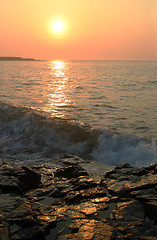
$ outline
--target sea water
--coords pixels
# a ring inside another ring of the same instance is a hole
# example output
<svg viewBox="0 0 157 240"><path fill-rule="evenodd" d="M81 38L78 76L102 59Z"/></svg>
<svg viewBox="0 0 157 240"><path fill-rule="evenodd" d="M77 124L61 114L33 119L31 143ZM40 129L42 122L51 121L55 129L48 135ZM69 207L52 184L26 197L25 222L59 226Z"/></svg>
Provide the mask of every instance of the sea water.
<svg viewBox="0 0 157 240"><path fill-rule="evenodd" d="M143 61L56 61L20 61L0 61L0 157L16 161L20 161L26 164L36 162L52 161L55 157L63 155L67 153L78 155L86 159L93 159L111 165L123 162L127 162L134 166L146 166L157 161L157 150L156 146L157 140L157 62Z"/></svg>

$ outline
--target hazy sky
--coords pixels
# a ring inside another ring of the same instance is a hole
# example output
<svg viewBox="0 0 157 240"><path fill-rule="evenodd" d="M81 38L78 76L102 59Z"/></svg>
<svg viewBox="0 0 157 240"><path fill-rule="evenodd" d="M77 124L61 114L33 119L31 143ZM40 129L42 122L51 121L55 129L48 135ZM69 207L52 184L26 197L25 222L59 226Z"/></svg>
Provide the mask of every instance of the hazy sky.
<svg viewBox="0 0 157 240"><path fill-rule="evenodd" d="M31 57L43 59L104 59L157 60L157 0L0 0L0 56L12 56ZM53 29L53 22L57 19L62 22L64 26L62 32L58 33Z"/></svg>

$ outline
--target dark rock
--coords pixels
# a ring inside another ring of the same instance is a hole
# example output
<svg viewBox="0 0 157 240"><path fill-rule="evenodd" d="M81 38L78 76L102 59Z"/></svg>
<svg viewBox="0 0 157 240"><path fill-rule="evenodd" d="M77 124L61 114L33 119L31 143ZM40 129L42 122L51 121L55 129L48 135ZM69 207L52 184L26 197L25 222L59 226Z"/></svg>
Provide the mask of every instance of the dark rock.
<svg viewBox="0 0 157 240"><path fill-rule="evenodd" d="M157 202L157 192L155 188L151 188L149 189L139 190L130 192L129 196L132 198L135 198L139 200L144 203L152 200L156 200Z"/></svg>
<svg viewBox="0 0 157 240"><path fill-rule="evenodd" d="M110 170L106 172L105 177L105 178L109 178L112 179L113 178L112 175L116 173L116 170Z"/></svg>
<svg viewBox="0 0 157 240"><path fill-rule="evenodd" d="M23 192L21 188L20 183L19 185L15 177L11 176L7 176L1 175L0 178L0 188L1 192L5 194L6 193L11 193L22 194Z"/></svg>
<svg viewBox="0 0 157 240"><path fill-rule="evenodd" d="M1 165L0 170L0 174L6 176L14 176L14 174L15 168L11 167L6 164L2 164L4 165Z"/></svg>
<svg viewBox="0 0 157 240"><path fill-rule="evenodd" d="M120 222L118 221L124 222L120 225L124 224L122 225L126 226L126 224L130 224L132 222L139 221L137 220L144 219L145 215L145 212L144 207L139 201L135 200L131 200L131 201L117 203L117 209L114 213L115 219L116 217L116 222Z"/></svg>
<svg viewBox="0 0 157 240"><path fill-rule="evenodd" d="M157 175L150 171L153 167L149 168L146 168L146 170L142 169L139 170L139 169L127 168L121 169L122 168L112 171L111 171L105 175L105 179L107 179L107 187L109 192L114 195L125 196L129 194L130 192L135 191L149 189L154 187L157 186ZM149 175L148 172L148 170L149 171ZM139 173L140 170L140 175ZM147 175L144 174L146 174L147 172ZM126 177L127 175L127 179Z"/></svg>
<svg viewBox="0 0 157 240"><path fill-rule="evenodd" d="M107 239L105 240L111 239L112 234L113 230L112 226L107 222L98 221L94 219L80 219L78 222L77 220L77 224L72 224L74 225L70 227L75 229L79 232L64 235L57 238L57 240L68 240L83 239L89 239L87 240L94 239L98 240Z"/></svg>
<svg viewBox="0 0 157 240"><path fill-rule="evenodd" d="M78 180L75 184L75 188L76 192L78 190L83 190L88 189L94 187L98 186L96 185L98 184L94 181L92 180L94 179L88 178L90 179L84 178L80 177L82 178L78 178Z"/></svg>
<svg viewBox="0 0 157 240"><path fill-rule="evenodd" d="M157 221L157 199L155 200L150 201L146 203L145 204L146 216L151 219Z"/></svg>
<svg viewBox="0 0 157 240"><path fill-rule="evenodd" d="M1 213L0 216L0 240L9 240L10 238L9 228L7 223L4 219Z"/></svg>
<svg viewBox="0 0 157 240"><path fill-rule="evenodd" d="M2 211L4 215L6 215L12 211L12 210L16 209L19 205L19 204L23 204L25 201L18 196L11 194L0 194L0 211Z"/></svg>
<svg viewBox="0 0 157 240"><path fill-rule="evenodd" d="M26 227L28 228L23 228L19 231L17 233L13 234L11 239L14 240L18 240L16 239L21 240L45 240L45 232L39 227L30 227L32 228Z"/></svg>
<svg viewBox="0 0 157 240"><path fill-rule="evenodd" d="M88 176L88 175L87 171L82 168L76 164L77 165L72 165L64 168L58 169L54 174L55 177L62 177L70 179L71 178L78 178L80 176Z"/></svg>
<svg viewBox="0 0 157 240"><path fill-rule="evenodd" d="M22 228L31 227L33 227L37 225L37 223L36 219L32 218L34 217L30 215L28 215L21 221L20 225Z"/></svg>
<svg viewBox="0 0 157 240"><path fill-rule="evenodd" d="M67 194L64 199L64 201L68 204L73 204L90 199L101 197L106 197L107 195L106 189L102 188L98 186L93 188L77 191L72 191Z"/></svg>
<svg viewBox="0 0 157 240"><path fill-rule="evenodd" d="M145 219L145 211L144 207L140 202L135 200L130 200L132 201L125 202L121 202L117 204L117 210L113 212L112 217L113 215L113 221L115 221L116 225L116 230L114 234L121 239L140 239L141 236L146 237L144 236L150 235L154 236L155 232L154 230L151 234L151 231L152 225L150 226Z"/></svg>
<svg viewBox="0 0 157 240"><path fill-rule="evenodd" d="M30 168L26 167L18 168L13 168L6 165L4 165L0 170L0 188L3 194L4 193L11 193L22 194L27 191L31 189L39 187L39 186L41 183L41 175L36 172Z"/></svg>
<svg viewBox="0 0 157 240"><path fill-rule="evenodd" d="M132 168L133 170L133 168L130 164L126 163L119 163L121 164L117 164L115 168L116 169L121 169L128 168Z"/></svg>
<svg viewBox="0 0 157 240"><path fill-rule="evenodd" d="M54 166L52 162L40 166L16 168L10 167L7 164L3 163L0 169L0 210L3 216L0 220L0 239L24 240L61 239L99 239L116 239L155 239L157 236L157 176L157 168L156 163L148 167L136 169L127 164L121 164L116 166L114 170L108 171L103 179L99 178L95 178L95 171L92 173L90 165L90 177L83 167L85 161L73 155L66 155L65 157L58 160L59 165L56 160ZM90 164L90 161L85 163Z"/></svg>
<svg viewBox="0 0 157 240"><path fill-rule="evenodd" d="M26 203L21 204L10 212L12 213L8 215L8 219L10 222L19 223L17 224L22 224L25 220L27 218L30 216L34 215L33 214L31 207L29 203L25 202Z"/></svg>
<svg viewBox="0 0 157 240"><path fill-rule="evenodd" d="M19 176L17 177L24 190L27 191L31 189L38 188L40 186L41 182L41 175L35 171L30 168L29 168L25 166L23 166L22 169L21 174L17 175Z"/></svg>
<svg viewBox="0 0 157 240"><path fill-rule="evenodd" d="M51 228L52 228L56 227L57 223L57 216L53 215L52 216L48 213L50 212L47 212L47 215L41 215L39 216L38 214L37 219L38 220L41 226L42 226L48 223Z"/></svg>

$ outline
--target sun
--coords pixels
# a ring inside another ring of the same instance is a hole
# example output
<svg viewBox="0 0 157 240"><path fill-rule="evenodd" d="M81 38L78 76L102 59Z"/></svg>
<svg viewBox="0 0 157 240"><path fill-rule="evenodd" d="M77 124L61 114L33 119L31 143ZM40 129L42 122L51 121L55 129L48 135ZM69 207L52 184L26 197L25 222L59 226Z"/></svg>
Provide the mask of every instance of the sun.
<svg viewBox="0 0 157 240"><path fill-rule="evenodd" d="M59 39L57 38L61 39L66 37L68 33L68 27L67 20L66 20L63 18L55 18L50 20L48 25L49 31L50 34L53 35L54 38Z"/></svg>
<svg viewBox="0 0 157 240"><path fill-rule="evenodd" d="M66 29L65 22L63 20L57 19L58 20L54 20L52 23L52 27L51 28L54 34L60 34L58 35L65 33Z"/></svg>
<svg viewBox="0 0 157 240"><path fill-rule="evenodd" d="M64 26L63 22L62 22L58 20L53 23L53 28L55 32L60 33L64 31Z"/></svg>

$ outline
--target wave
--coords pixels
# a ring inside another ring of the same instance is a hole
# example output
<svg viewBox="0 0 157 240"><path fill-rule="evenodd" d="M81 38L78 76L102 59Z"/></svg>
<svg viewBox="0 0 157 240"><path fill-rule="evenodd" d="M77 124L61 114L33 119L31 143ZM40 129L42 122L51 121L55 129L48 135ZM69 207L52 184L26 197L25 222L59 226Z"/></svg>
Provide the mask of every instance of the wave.
<svg viewBox="0 0 157 240"><path fill-rule="evenodd" d="M20 156L22 161L24 156L28 158L35 158L36 155L42 161L43 158L51 159L60 154L68 153L77 155L87 159L93 159L111 165L126 162L134 166L146 166L154 162L157 162L157 151L155 143L150 143L145 140L135 136L129 135L124 135L112 132L108 129L93 129L89 126L70 120L58 118L52 118L46 115L45 113L23 107L13 106L4 102L0 102L0 156L5 157L16 158Z"/></svg>

